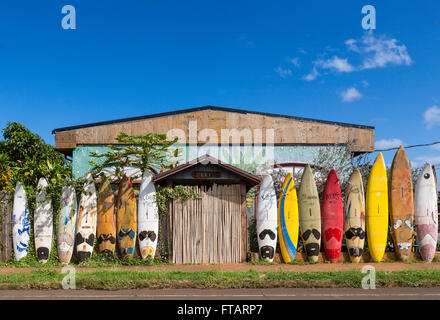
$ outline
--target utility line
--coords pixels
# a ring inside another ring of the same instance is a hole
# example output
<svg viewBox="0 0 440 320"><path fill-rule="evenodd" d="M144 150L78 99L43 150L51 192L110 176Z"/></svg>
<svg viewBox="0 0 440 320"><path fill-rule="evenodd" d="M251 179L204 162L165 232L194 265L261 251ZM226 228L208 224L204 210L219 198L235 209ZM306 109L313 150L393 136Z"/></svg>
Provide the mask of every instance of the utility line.
<svg viewBox="0 0 440 320"><path fill-rule="evenodd" d="M430 146L438 144L440 144L440 141L436 141L438 142L434 142L426 144L418 144L416 145L404 146L405 150L406 149L417 147L421 147ZM392 147L394 148L381 149L370 152L368 153L377 152L383 152L388 151L397 150L400 148L398 147Z"/></svg>

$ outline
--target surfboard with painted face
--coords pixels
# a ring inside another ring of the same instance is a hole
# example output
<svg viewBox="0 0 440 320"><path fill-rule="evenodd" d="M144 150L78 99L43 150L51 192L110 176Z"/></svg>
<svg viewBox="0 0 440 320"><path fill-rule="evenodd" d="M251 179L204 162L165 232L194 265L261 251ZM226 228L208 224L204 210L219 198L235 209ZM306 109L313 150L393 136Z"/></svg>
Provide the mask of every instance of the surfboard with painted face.
<svg viewBox="0 0 440 320"><path fill-rule="evenodd" d="M438 236L438 206L437 193L434 175L430 164L426 163L420 175L417 180L415 188L415 217L417 237L420 255L424 261L430 262L434 259Z"/></svg>
<svg viewBox="0 0 440 320"><path fill-rule="evenodd" d="M104 176L100 187L98 193L98 203L97 226L97 236L98 246L99 252L103 253L109 258L113 258L116 245L116 220L115 215L114 194L112 190L110 182L108 178Z"/></svg>
<svg viewBox="0 0 440 320"><path fill-rule="evenodd" d="M95 241L97 222L97 197L94 182L91 174L88 174L83 193L82 193L79 205L79 211L78 215L75 239L75 243L78 261L79 263L89 260L92 255Z"/></svg>
<svg viewBox="0 0 440 320"><path fill-rule="evenodd" d="M73 253L74 245L74 239L76 230L77 218L78 214L77 209L77 201L76 194L75 190L73 186L66 186L62 188L62 196L59 215L58 222L57 243L58 255L60 262L66 264L70 263L71 258Z"/></svg>
<svg viewBox="0 0 440 320"><path fill-rule="evenodd" d="M348 253L351 261L357 264L360 260L364 249L365 237L365 197L362 176L359 169L355 169L349 179L345 190L344 209L344 231Z"/></svg>
<svg viewBox="0 0 440 320"><path fill-rule="evenodd" d="M134 253L136 241L137 227L137 208L135 195L133 187L128 177L124 175L119 185L119 188L117 200L117 213L116 217L117 225L117 242L121 259L131 259L134 257Z"/></svg>
<svg viewBox="0 0 440 320"><path fill-rule="evenodd" d="M155 197L156 191L155 187L152 181L153 174L147 169L143 175L142 181L139 192L138 219L138 230L139 246L142 258L145 260L148 256L154 257L156 250L158 238L159 222L159 213Z"/></svg>
<svg viewBox="0 0 440 320"><path fill-rule="evenodd" d="M321 241L321 217L320 202L315 180L310 165L307 165L304 170L301 181L301 185L299 191L300 194L299 199L299 220L301 235L307 256L309 261L316 262L318 261Z"/></svg>
<svg viewBox="0 0 440 320"><path fill-rule="evenodd" d="M412 244L413 240L414 230L413 226L414 222L414 213L413 190L412 178L410 165L404 148L402 145L396 153L392 163L390 174L389 189L390 221L395 250L398 259L403 260L408 260L410 257Z"/></svg>
<svg viewBox="0 0 440 320"><path fill-rule="evenodd" d="M36 208L34 216L34 234L36 254L37 260L40 262L45 263L48 261L50 253L52 247L53 233L53 214L51 200L47 195L46 189L48 185L46 178L40 178L37 187L36 204Z"/></svg>
<svg viewBox="0 0 440 320"><path fill-rule="evenodd" d="M338 261L341 253L343 232L343 210L342 195L338 177L336 172L333 168L329 174L322 194L321 211L321 217L323 240L323 245L327 259L334 263Z"/></svg>
<svg viewBox="0 0 440 320"><path fill-rule="evenodd" d="M265 175L261 183L259 190L257 214L257 233L260 258L270 262L274 259L277 241L277 200L272 177L269 175Z"/></svg>

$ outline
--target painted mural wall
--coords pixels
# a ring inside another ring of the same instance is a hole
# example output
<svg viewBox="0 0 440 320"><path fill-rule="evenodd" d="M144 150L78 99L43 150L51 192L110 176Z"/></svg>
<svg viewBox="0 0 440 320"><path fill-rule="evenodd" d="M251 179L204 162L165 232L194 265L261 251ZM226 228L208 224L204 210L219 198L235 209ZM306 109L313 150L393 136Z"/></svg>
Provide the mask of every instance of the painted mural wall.
<svg viewBox="0 0 440 320"><path fill-rule="evenodd" d="M198 146L178 145L173 148L180 148L180 157L174 160L178 161L178 164L182 164L207 154L222 161L236 166L249 172L253 172L267 165L284 163L288 162L311 163L322 146L300 146L296 145L270 146L253 145L233 146L220 146L216 145L206 146L208 145ZM97 161L97 159L90 157L90 152L104 153L109 150L107 146L86 145L77 147L73 152L73 164L72 162L74 177L79 178L84 176L93 168L89 165L89 161ZM341 146L331 148L346 148Z"/></svg>

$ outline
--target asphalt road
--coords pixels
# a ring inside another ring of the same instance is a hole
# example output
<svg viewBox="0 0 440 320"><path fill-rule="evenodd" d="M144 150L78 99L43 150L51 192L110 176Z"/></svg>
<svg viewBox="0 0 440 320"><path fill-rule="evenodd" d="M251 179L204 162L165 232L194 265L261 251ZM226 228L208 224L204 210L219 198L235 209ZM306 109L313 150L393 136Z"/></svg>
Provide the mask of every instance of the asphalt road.
<svg viewBox="0 0 440 320"><path fill-rule="evenodd" d="M144 289L137 289L114 291L92 290L0 290L0 300L119 300L236 300L440 300L440 287L434 288L380 288L367 290L354 288L279 288L257 289L164 289L160 290Z"/></svg>

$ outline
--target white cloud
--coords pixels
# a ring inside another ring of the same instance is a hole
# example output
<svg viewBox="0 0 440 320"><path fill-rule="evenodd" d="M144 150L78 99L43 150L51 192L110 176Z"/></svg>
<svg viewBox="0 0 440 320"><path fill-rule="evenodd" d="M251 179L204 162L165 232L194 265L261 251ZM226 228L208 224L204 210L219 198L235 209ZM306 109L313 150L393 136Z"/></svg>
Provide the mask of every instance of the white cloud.
<svg viewBox="0 0 440 320"><path fill-rule="evenodd" d="M330 59L326 60L319 60L315 62L315 65L325 69L332 69L338 72L351 72L355 70L353 66L348 63L348 59L343 59L336 56L334 56Z"/></svg>
<svg viewBox="0 0 440 320"><path fill-rule="evenodd" d="M400 139L394 138L390 139L382 139L375 142L375 149L386 149L400 147L398 146L403 145L403 143Z"/></svg>
<svg viewBox="0 0 440 320"><path fill-rule="evenodd" d="M365 56L363 60L362 64L359 68L360 70L364 69L381 68L385 67L388 65L409 65L413 62L407 51L406 45L399 45L397 39L389 39L384 35L376 38L373 33L366 33L359 41L354 39L348 39L345 43L349 50L353 51Z"/></svg>
<svg viewBox="0 0 440 320"><path fill-rule="evenodd" d="M299 59L300 58L296 57L292 59L290 59L290 61L295 67L299 67L300 65Z"/></svg>
<svg viewBox="0 0 440 320"><path fill-rule="evenodd" d="M369 86L369 82L365 81L367 80L362 80L362 85L365 87Z"/></svg>
<svg viewBox="0 0 440 320"><path fill-rule="evenodd" d="M411 167L416 168L425 166L423 165L428 162L429 163L432 165L439 165L440 163L440 156L431 156L427 155L429 156L419 156L410 161L411 163Z"/></svg>
<svg viewBox="0 0 440 320"><path fill-rule="evenodd" d="M354 39L349 39L345 41L345 43L349 50L357 52L359 51L359 49L356 44L357 41Z"/></svg>
<svg viewBox="0 0 440 320"><path fill-rule="evenodd" d="M433 106L427 109L423 114L424 121L427 129L430 129L440 124L440 109L437 105L433 105Z"/></svg>
<svg viewBox="0 0 440 320"><path fill-rule="evenodd" d="M363 96L362 95L356 88L352 87L345 90L341 93L341 97L344 102L350 102L354 100L359 99Z"/></svg>
<svg viewBox="0 0 440 320"><path fill-rule="evenodd" d="M312 72L303 77L302 79L306 81L312 81L314 80L320 75L317 70L314 66Z"/></svg>
<svg viewBox="0 0 440 320"><path fill-rule="evenodd" d="M436 145L432 145L431 148L435 150L439 150L440 152L440 144L434 144Z"/></svg>
<svg viewBox="0 0 440 320"><path fill-rule="evenodd" d="M273 70L279 74L281 78L286 78L284 77L290 76L292 75L292 71L289 69L284 69L280 67L278 67Z"/></svg>

